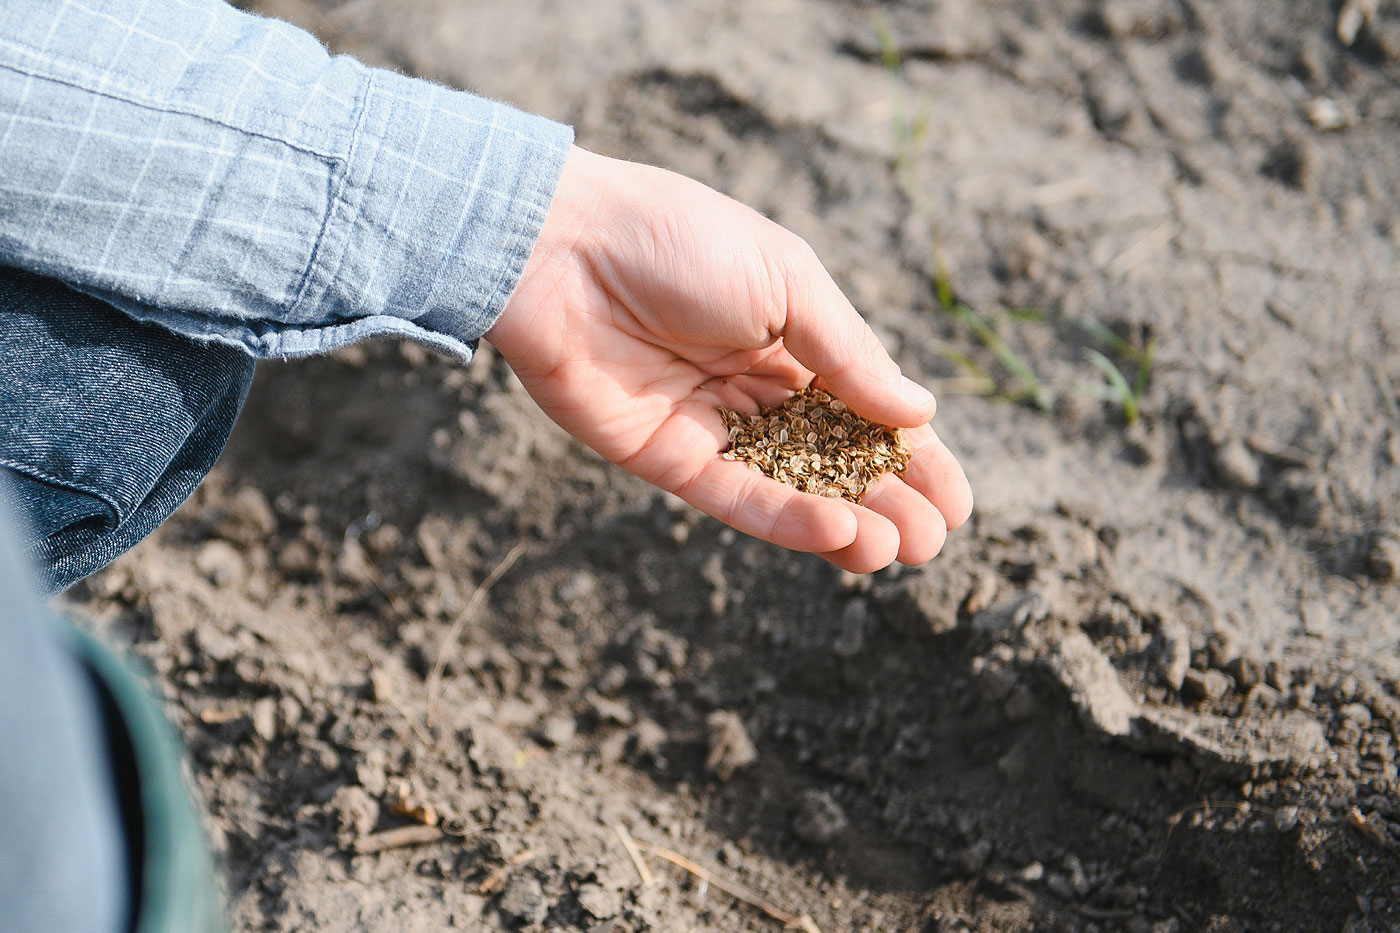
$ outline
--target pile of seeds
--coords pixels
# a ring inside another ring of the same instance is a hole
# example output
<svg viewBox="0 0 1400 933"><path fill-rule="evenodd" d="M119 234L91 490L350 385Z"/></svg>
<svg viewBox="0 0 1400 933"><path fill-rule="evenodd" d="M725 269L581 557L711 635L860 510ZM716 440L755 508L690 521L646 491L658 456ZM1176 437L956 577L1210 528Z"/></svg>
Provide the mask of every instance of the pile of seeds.
<svg viewBox="0 0 1400 933"><path fill-rule="evenodd" d="M884 472L902 473L910 461L910 452L899 429L874 423L855 414L842 401L821 390L806 387L781 406L753 416L725 409L719 409L729 430L730 449L721 455L726 459L745 462L766 475L802 491L829 497L842 497L856 503L869 484Z"/></svg>

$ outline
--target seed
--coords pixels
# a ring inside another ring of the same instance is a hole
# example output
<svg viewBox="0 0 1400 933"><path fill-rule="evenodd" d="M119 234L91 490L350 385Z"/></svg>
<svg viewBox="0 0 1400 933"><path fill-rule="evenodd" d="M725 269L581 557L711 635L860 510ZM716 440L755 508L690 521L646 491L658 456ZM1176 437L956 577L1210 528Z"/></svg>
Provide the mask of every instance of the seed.
<svg viewBox="0 0 1400 933"><path fill-rule="evenodd" d="M901 473L907 466L911 455L900 430L871 422L851 412L848 405L820 390L806 387L781 406L748 416L720 408L725 423L730 426L730 449L722 453L725 459L743 461L762 473L803 491L857 502L871 481L886 472Z"/></svg>

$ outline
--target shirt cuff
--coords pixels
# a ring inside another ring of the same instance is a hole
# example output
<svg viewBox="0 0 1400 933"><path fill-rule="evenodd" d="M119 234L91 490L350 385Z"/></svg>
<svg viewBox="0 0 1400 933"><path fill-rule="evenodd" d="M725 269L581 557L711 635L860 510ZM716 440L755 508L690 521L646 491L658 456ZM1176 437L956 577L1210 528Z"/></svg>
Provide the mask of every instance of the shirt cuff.
<svg viewBox="0 0 1400 933"><path fill-rule="evenodd" d="M494 101L386 71L367 69L366 88L347 162L334 197L302 291L303 312L322 326L265 334L253 348L258 355L296 356L319 353L373 334L397 334L468 360L478 340L495 324L519 281L547 214L573 138L571 128Z"/></svg>
<svg viewBox="0 0 1400 933"><path fill-rule="evenodd" d="M295 298L272 314L211 313L166 302L156 306L126 294L76 285L138 319L153 322L200 340L236 346L255 357L299 357L324 353L368 337L393 336L410 339L465 362L472 359L478 340L495 324L519 281L549 209L573 139L572 128L489 99L339 58L338 65L358 73L360 92L340 170L326 175L332 191L300 284L287 283Z"/></svg>

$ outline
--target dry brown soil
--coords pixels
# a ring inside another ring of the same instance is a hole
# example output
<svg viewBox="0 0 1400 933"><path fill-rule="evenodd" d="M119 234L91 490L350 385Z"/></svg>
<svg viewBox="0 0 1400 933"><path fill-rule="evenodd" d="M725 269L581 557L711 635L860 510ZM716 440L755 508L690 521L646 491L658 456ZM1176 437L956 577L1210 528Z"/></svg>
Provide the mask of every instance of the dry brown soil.
<svg viewBox="0 0 1400 933"><path fill-rule="evenodd" d="M221 467L162 532L69 596L148 662L188 742L240 930L768 931L782 925L721 890L733 884L825 931L1400 930L1400 835L1396 743L1400 722L1400 7L1384 1L1347 46L1337 38L1339 4L1296 0L981 0L421 0L266 0L255 8L309 26L338 51L501 98L574 124L584 146L681 170L749 203L806 236L906 369L942 390L938 429L963 458L979 499L975 518L931 565L859 578L736 535L603 463L544 420L489 351L465 371L411 348L376 344L315 361L265 365ZM936 255L941 243L951 287L1043 382L1046 411L988 396L960 352L1009 392L1018 380L965 321L939 309ZM413 820L392 810L399 781L465 834L359 855L352 841ZM1132 349L1158 343L1136 424L1100 395L1093 348L1136 376ZM644 886L615 827L635 836L656 882ZM645 847L673 850L715 874L707 885ZM884 65L877 16L901 57L898 75ZM1128 346L1101 339L1081 318L1110 327ZM899 144L900 120L928 126Z"/></svg>

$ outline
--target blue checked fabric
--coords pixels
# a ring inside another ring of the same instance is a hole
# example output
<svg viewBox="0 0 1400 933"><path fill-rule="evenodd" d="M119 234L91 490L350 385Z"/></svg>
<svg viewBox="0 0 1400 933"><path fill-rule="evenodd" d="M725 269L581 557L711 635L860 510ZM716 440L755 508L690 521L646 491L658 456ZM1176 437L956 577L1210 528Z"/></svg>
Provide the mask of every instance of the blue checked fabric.
<svg viewBox="0 0 1400 933"><path fill-rule="evenodd" d="M132 315L201 341L237 346L255 357L311 355L375 334L398 334L465 359L502 311L531 252L573 137L569 128L482 98L329 55L313 37L285 23L245 14L217 0L1 0L0 5L0 263L57 279Z"/></svg>

